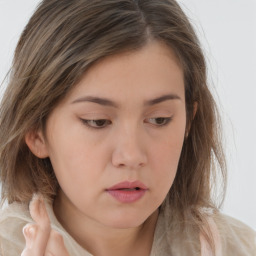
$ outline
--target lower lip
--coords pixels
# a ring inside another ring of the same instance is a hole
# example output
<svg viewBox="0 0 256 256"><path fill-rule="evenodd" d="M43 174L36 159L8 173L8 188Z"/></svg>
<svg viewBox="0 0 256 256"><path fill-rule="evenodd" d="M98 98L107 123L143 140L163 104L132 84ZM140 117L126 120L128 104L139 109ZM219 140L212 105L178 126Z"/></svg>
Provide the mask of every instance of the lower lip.
<svg viewBox="0 0 256 256"><path fill-rule="evenodd" d="M137 201L145 195L146 190L142 189L138 190L127 191L123 190L108 190L107 192L117 200L120 202L125 203L132 203Z"/></svg>

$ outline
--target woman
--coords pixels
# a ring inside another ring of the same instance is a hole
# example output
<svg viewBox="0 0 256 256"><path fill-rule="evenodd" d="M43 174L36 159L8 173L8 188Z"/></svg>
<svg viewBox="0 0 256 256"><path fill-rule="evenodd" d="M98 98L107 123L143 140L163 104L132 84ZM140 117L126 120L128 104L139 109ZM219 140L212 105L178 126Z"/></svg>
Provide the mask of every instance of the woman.
<svg viewBox="0 0 256 256"><path fill-rule="evenodd" d="M219 210L222 200L216 201L213 197L218 174L222 176L222 195L224 196L226 175L224 158L221 147L218 124L217 108L207 85L205 61L197 38L188 20L176 2L169 0L108 0L104 1L74 0L69 1L45 0L40 5L25 28L16 49L10 81L1 104L0 161L2 188L2 200L9 203L1 212L0 229L2 255L65 255L255 255L255 233L243 224L221 214Z"/></svg>

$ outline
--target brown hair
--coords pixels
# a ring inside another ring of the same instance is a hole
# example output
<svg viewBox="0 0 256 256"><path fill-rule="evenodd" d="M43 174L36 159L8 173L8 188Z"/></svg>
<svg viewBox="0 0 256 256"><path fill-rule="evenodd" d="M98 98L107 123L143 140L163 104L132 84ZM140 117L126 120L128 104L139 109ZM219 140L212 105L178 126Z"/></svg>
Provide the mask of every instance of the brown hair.
<svg viewBox="0 0 256 256"><path fill-rule="evenodd" d="M184 72L188 137L185 139L176 177L167 197L166 201L172 208L177 210L184 220L191 212L195 223L202 226L202 215L199 210L203 207L217 209L212 196L212 185L217 184L215 180L217 171L221 170L224 193L226 181L225 163L219 136L218 118L216 106L207 85L206 68L205 61L197 38L192 27L187 18L175 0L61 0L44 0L39 6L24 30L16 48L12 69L10 75L10 81L1 103L0 118L0 164L2 187L2 200L25 202L29 201L34 192L40 192L46 196L54 198L58 185L49 159L39 159L32 154L25 143L24 136L31 129L43 128L49 114L55 107L76 84L87 69L97 61L107 56L120 53L124 51L134 51L140 49L150 40L161 41L174 50L183 68ZM198 105L198 111L193 119L193 106L196 101Z"/></svg>

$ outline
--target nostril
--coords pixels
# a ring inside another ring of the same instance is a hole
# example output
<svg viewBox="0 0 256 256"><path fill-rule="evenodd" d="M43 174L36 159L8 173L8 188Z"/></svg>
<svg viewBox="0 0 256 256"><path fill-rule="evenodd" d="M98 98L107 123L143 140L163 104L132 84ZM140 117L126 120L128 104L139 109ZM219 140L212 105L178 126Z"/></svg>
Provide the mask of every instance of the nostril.
<svg viewBox="0 0 256 256"><path fill-rule="evenodd" d="M147 162L147 158L146 153L139 150L133 149L134 150L130 149L130 150L126 147L116 147L112 154L112 164L116 167L121 168L125 168L133 170L137 170L145 166Z"/></svg>

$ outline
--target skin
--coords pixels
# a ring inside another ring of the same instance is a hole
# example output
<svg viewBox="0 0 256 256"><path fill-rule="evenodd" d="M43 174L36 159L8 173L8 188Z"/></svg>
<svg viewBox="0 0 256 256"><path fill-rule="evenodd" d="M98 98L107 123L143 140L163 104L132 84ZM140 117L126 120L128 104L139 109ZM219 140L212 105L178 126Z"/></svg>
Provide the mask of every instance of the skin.
<svg viewBox="0 0 256 256"><path fill-rule="evenodd" d="M30 132L26 135L26 143L34 154L41 158L49 157L61 188L54 203L54 211L59 221L81 246L94 255L149 255L151 248L158 215L158 208L166 197L175 177L186 130L186 116L183 72L172 50L159 42L151 42L138 51L118 55L105 58L90 68L71 92L51 113L46 124L46 136L44 137L42 131ZM105 190L120 182L136 180L143 182L148 188L144 196L134 203L120 203ZM89 97L95 97L109 100L93 102ZM46 255L47 247L42 245L41 255ZM44 239L50 241L54 241L48 233ZM53 255L59 256L63 254L53 252Z"/></svg>

